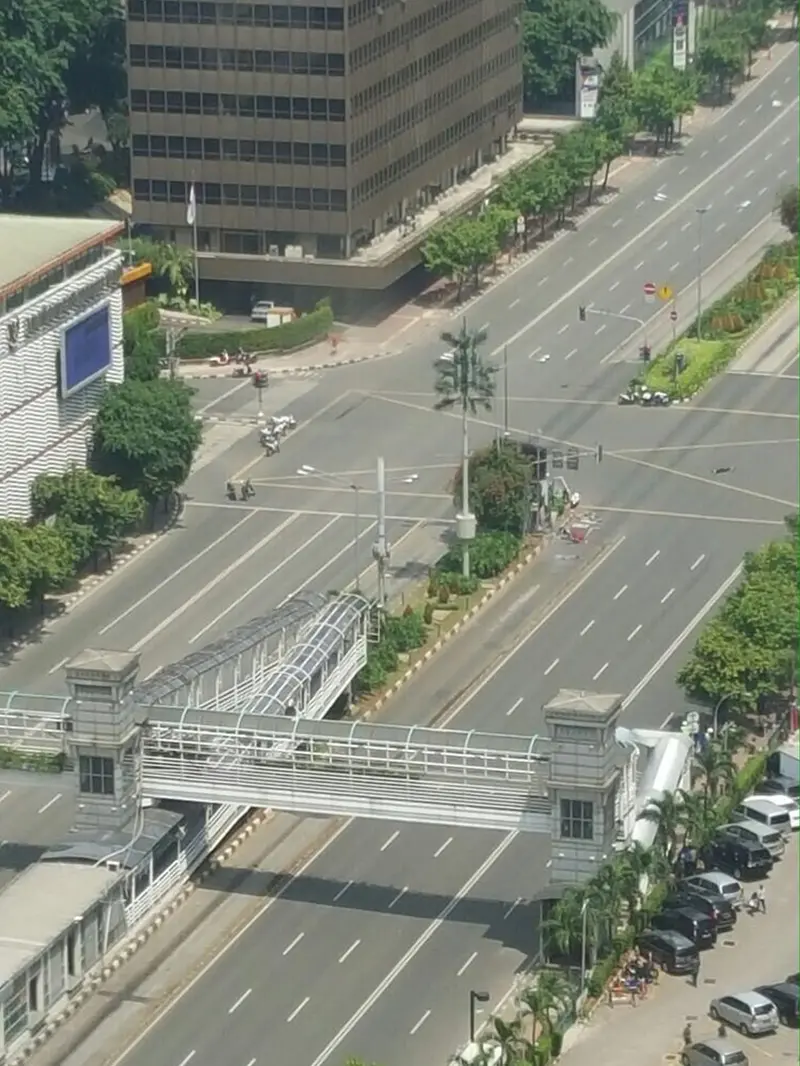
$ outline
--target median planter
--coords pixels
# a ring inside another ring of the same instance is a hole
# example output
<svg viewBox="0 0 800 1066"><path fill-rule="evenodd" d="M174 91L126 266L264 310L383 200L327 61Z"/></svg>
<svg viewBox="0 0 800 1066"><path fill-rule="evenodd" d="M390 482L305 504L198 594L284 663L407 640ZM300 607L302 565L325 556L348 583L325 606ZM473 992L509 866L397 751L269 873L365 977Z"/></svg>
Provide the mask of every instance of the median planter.
<svg viewBox="0 0 800 1066"><path fill-rule="evenodd" d="M177 346L177 353L181 361L196 361L218 356L224 351L232 354L240 350L255 354L286 354L307 347L325 339L330 333L334 323L333 311L328 300L319 303L315 310L288 323L272 328L250 328L233 331L208 331L188 332L181 337Z"/></svg>

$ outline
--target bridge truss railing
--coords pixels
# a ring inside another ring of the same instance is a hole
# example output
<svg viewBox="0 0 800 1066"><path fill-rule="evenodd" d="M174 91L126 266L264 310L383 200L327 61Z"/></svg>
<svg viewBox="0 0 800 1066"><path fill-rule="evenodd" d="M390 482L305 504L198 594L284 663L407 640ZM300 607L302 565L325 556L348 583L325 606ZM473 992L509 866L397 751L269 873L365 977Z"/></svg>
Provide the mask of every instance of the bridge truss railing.
<svg viewBox="0 0 800 1066"><path fill-rule="evenodd" d="M69 727L67 712L70 701L66 696L43 696L17 692L0 692L0 747L32 754L55 755L66 753Z"/></svg>

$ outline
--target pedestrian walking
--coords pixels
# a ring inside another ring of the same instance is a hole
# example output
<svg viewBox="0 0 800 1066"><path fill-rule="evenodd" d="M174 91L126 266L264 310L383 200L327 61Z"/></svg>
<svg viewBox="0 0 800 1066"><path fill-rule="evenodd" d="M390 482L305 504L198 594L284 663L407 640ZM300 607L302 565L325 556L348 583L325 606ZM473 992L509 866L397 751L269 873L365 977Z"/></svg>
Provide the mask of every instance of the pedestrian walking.
<svg viewBox="0 0 800 1066"><path fill-rule="evenodd" d="M758 908L762 913L766 915L767 911L765 894L765 890L763 884L758 886L757 894Z"/></svg>
<svg viewBox="0 0 800 1066"><path fill-rule="evenodd" d="M720 1022L718 1029L718 1038L723 1039L727 1037L728 1033L727 1027L724 1022Z"/></svg>
<svg viewBox="0 0 800 1066"><path fill-rule="evenodd" d="M684 1028L682 1035L683 1043L684 1047L688 1047L692 1044L693 1040L693 1036L691 1023L687 1023Z"/></svg>
<svg viewBox="0 0 800 1066"><path fill-rule="evenodd" d="M698 981L700 969L700 959L698 954L693 960L690 972L690 977L693 988L698 988Z"/></svg>

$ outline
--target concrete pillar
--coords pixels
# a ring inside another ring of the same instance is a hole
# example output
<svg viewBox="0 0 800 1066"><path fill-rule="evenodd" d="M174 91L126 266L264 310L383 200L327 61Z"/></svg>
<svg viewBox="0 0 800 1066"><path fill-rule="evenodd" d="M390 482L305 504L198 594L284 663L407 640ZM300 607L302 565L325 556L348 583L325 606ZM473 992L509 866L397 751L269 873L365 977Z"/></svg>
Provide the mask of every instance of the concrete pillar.
<svg viewBox="0 0 800 1066"><path fill-rule="evenodd" d="M549 772L549 790L553 801L551 878L553 882L578 884L587 881L611 855L616 832L615 817L615 796L624 765L625 754L615 740L615 728L621 709L621 696L580 691L562 690L542 708L551 740Z"/></svg>
<svg viewBox="0 0 800 1066"><path fill-rule="evenodd" d="M75 829L79 831L121 830L132 820L139 805L139 756L140 728L137 722L136 706L131 697L137 678L140 659L138 653L87 649L71 660L65 667L66 681L72 702L69 709L72 725L69 739L78 799Z"/></svg>

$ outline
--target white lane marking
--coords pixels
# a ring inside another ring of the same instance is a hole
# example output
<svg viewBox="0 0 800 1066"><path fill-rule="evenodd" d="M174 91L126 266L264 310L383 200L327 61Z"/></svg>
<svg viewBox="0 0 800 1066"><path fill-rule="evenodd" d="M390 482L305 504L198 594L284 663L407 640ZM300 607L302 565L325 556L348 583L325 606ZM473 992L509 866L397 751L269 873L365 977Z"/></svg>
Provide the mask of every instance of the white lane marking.
<svg viewBox="0 0 800 1066"><path fill-rule="evenodd" d="M625 584L617 591L617 593L613 596L613 600L616 601L627 591L629 585Z"/></svg>
<svg viewBox="0 0 800 1066"><path fill-rule="evenodd" d="M438 848L434 854L435 859L436 858L440 857L453 841L454 838L451 836Z"/></svg>
<svg viewBox="0 0 800 1066"><path fill-rule="evenodd" d="M739 121L738 125L740 128L744 126L746 124L747 120L748 119L744 118Z"/></svg>
<svg viewBox="0 0 800 1066"><path fill-rule="evenodd" d="M421 1029L425 1022L430 1016L432 1012L429 1008L424 1013L415 1025L410 1029L410 1035L414 1035Z"/></svg>
<svg viewBox="0 0 800 1066"><path fill-rule="evenodd" d="M535 357L540 351L541 353L542 347L538 346L529 354L528 358L531 359Z"/></svg>
<svg viewBox="0 0 800 1066"><path fill-rule="evenodd" d="M257 1060L254 1058L249 1061L248 1066L256 1066Z"/></svg>
<svg viewBox="0 0 800 1066"><path fill-rule="evenodd" d="M763 104L759 103L754 109L756 113L760 112L763 108Z"/></svg>
<svg viewBox="0 0 800 1066"><path fill-rule="evenodd" d="M768 187L762 187L759 191L757 195L762 196L768 192Z"/></svg>
<svg viewBox="0 0 800 1066"><path fill-rule="evenodd" d="M612 228L616 228L617 227L621 224L622 220L621 218L617 218L612 224Z"/></svg>
<svg viewBox="0 0 800 1066"><path fill-rule="evenodd" d="M310 997L306 996L302 1001L287 1018L287 1023L293 1022L310 1001Z"/></svg>
<svg viewBox="0 0 800 1066"><path fill-rule="evenodd" d="M705 553L702 553L694 562L690 567L690 571L694 571L705 559Z"/></svg>
<svg viewBox="0 0 800 1066"><path fill-rule="evenodd" d="M521 302L520 298L517 298L509 304L509 309L513 309L515 307Z"/></svg>
<svg viewBox="0 0 800 1066"><path fill-rule="evenodd" d="M346 961L348 957L352 954L361 943L361 939L356 939L351 945L342 955L338 960L339 964L341 964Z"/></svg>
<svg viewBox="0 0 800 1066"><path fill-rule="evenodd" d="M0 803L4 802L12 793L12 791L10 790L6 790L0 797Z"/></svg>
<svg viewBox="0 0 800 1066"><path fill-rule="evenodd" d="M638 210L645 205L645 201L639 201L636 205L635 210Z"/></svg>
<svg viewBox="0 0 800 1066"><path fill-rule="evenodd" d="M569 591L560 600L556 602L511 651L504 655L473 689L439 722L439 728L446 728L464 709L497 675L510 661L549 621L557 612L564 605L587 583L594 574L626 541L627 536L623 535L614 542L606 553L595 561Z"/></svg>
<svg viewBox="0 0 800 1066"><path fill-rule="evenodd" d="M58 793L54 796L37 811L37 814L41 815L45 812L62 798L62 793Z"/></svg>
<svg viewBox="0 0 800 1066"><path fill-rule="evenodd" d="M675 588L673 587L664 595L660 601L662 605L666 603L671 597L675 593Z"/></svg>
<svg viewBox="0 0 800 1066"><path fill-rule="evenodd" d="M181 1062L178 1066L186 1066L193 1059L196 1054L196 1050L192 1050Z"/></svg>
<svg viewBox="0 0 800 1066"><path fill-rule="evenodd" d="M69 660L70 656L66 656L57 663L49 670L48 669L48 674L51 675L61 670L66 664Z"/></svg>
<svg viewBox="0 0 800 1066"><path fill-rule="evenodd" d="M639 271L644 265L644 261L642 259L634 268L635 271Z"/></svg>
<svg viewBox="0 0 800 1066"><path fill-rule="evenodd" d="M487 321L482 324L479 328L479 332L487 332L491 324L491 322Z"/></svg>
<svg viewBox="0 0 800 1066"><path fill-rule="evenodd" d="M282 954L285 958L303 939L305 934L301 932L301 933L297 935L293 941L283 950Z"/></svg>
<svg viewBox="0 0 800 1066"><path fill-rule="evenodd" d="M609 287L609 292L613 292L614 291L618 288L620 284L620 280L617 280L612 283Z"/></svg>
<svg viewBox="0 0 800 1066"><path fill-rule="evenodd" d="M750 169L745 175L745 180L747 180L751 178L755 175L755 171L754 169Z"/></svg>
<svg viewBox="0 0 800 1066"><path fill-rule="evenodd" d="M404 895L408 890L408 886L405 886L400 890L388 905L388 909L393 909L396 904Z"/></svg>
<svg viewBox="0 0 800 1066"><path fill-rule="evenodd" d="M514 703L508 711L506 712L507 716L511 716L518 708L524 701L524 697L519 697Z"/></svg>
<svg viewBox="0 0 800 1066"><path fill-rule="evenodd" d="M668 240L664 240L658 245L657 250L659 252L663 251L667 246L668 242Z"/></svg>
<svg viewBox="0 0 800 1066"><path fill-rule="evenodd" d="M269 580L295 558L302 553L307 551L308 546L325 534L339 520L339 516L334 516L293 551L282 558L280 562L250 586L247 590L193 636L189 640L188 644L194 644ZM138 644L141 646L146 643L166 625L170 624L171 618L167 618ZM328 566L347 551L352 551L352 543L348 543L338 554L330 559L325 565ZM240 558L240 562L254 554L264 546L260 543ZM206 594L207 589L202 589L192 598L196 601ZM213 580L215 584L232 569L233 565ZM138 651L141 647L134 645L133 650ZM272 534L280 532L280 526ZM186 606L193 604L191 599ZM296 514L288 517L296 518ZM280 525L288 525L288 521ZM376 524L372 523L369 529ZM314 579L310 579L312 585Z"/></svg>
<svg viewBox="0 0 800 1066"><path fill-rule="evenodd" d="M565 359L568 360L574 356L578 351L578 349L574 348L565 356Z"/></svg>
<svg viewBox="0 0 800 1066"><path fill-rule="evenodd" d="M597 237L593 237L588 243L587 247L592 247L593 245L597 243L598 239Z"/></svg>
<svg viewBox="0 0 800 1066"><path fill-rule="evenodd" d="M722 231L726 226L726 224L723 220L723 222L719 223L715 229L715 232L718 233Z"/></svg>
<svg viewBox="0 0 800 1066"><path fill-rule="evenodd" d="M631 305L628 303L621 308L620 313L621 314L625 314L629 309Z"/></svg>
<svg viewBox="0 0 800 1066"><path fill-rule="evenodd" d="M772 159L773 156L773 152L769 152L764 156L764 160L768 162Z"/></svg>
<svg viewBox="0 0 800 1066"><path fill-rule="evenodd" d="M547 283L549 279L549 275L545 275L538 281L537 285L540 287Z"/></svg>
<svg viewBox="0 0 800 1066"><path fill-rule="evenodd" d="M250 511L230 528L199 552L193 554L191 558L132 604L124 611L99 630L98 635L102 636L126 618L133 612L157 594L172 581L205 556L214 550L257 514L255 511Z"/></svg>
<svg viewBox="0 0 800 1066"><path fill-rule="evenodd" d="M606 662L593 676L592 680L597 681L607 669L610 663Z"/></svg>
<svg viewBox="0 0 800 1066"><path fill-rule="evenodd" d="M228 1014L231 1015L241 1006L252 993L252 989L249 989L244 992L234 1004L228 1009Z"/></svg>
<svg viewBox="0 0 800 1066"><path fill-rule="evenodd" d="M395 842L399 835L399 830L395 830L380 848L381 853L385 851Z"/></svg>
<svg viewBox="0 0 800 1066"><path fill-rule="evenodd" d="M504 921L511 917L513 913L522 902L523 898L519 896L508 908L504 913L503 917Z"/></svg>
<svg viewBox="0 0 800 1066"><path fill-rule="evenodd" d="M595 331L595 335L599 335L603 332L604 332L606 328L606 324L604 323L599 325L597 329Z"/></svg>
<svg viewBox="0 0 800 1066"><path fill-rule="evenodd" d="M571 256L564 260L564 264L562 265L568 265L574 261L572 256Z"/></svg>
<svg viewBox="0 0 800 1066"><path fill-rule="evenodd" d="M778 176L778 180L781 180L786 177L788 171L785 169L779 172Z"/></svg>
<svg viewBox="0 0 800 1066"><path fill-rule="evenodd" d="M645 567L649 567L661 554L660 549L657 549L647 560L645 563Z"/></svg>
<svg viewBox="0 0 800 1066"><path fill-rule="evenodd" d="M477 956L479 952L474 951L470 956L459 969L456 974L457 977L461 977Z"/></svg>
<svg viewBox="0 0 800 1066"><path fill-rule="evenodd" d="M726 196L730 195L730 193L734 191L734 187L735 186L731 185L725 191L723 195Z"/></svg>
<svg viewBox="0 0 800 1066"><path fill-rule="evenodd" d="M686 221L681 227L681 232L686 232L687 230L691 228L694 223L691 221Z"/></svg>
<svg viewBox="0 0 800 1066"><path fill-rule="evenodd" d="M700 246L699 244L695 244L693 247L692 251L695 252L696 252L699 250Z"/></svg>
<svg viewBox="0 0 800 1066"><path fill-rule="evenodd" d="M565 324L560 327L558 331L558 335L563 335L569 328L569 324Z"/></svg>
<svg viewBox="0 0 800 1066"><path fill-rule="evenodd" d="M523 327L508 338L490 354L495 358L501 355L505 345L512 345L535 329L543 319L559 306L570 300L589 282L602 273L607 272L610 266L619 258L641 243L651 232L708 186L718 181L719 175L726 171L765 137L769 136L776 124L786 118L788 109L783 111L763 127L756 134L682 197L675 201L632 238L617 248L615 252L569 289L563 292L541 312L535 316ZM798 99L791 102L790 108L798 107Z"/></svg>
<svg viewBox="0 0 800 1066"><path fill-rule="evenodd" d="M631 632L628 636L627 639L628 642L632 641L638 634L642 628L642 624L638 624Z"/></svg>
<svg viewBox="0 0 800 1066"><path fill-rule="evenodd" d="M684 166L678 172L679 176L681 176L689 170L688 166Z"/></svg>
<svg viewBox="0 0 800 1066"><path fill-rule="evenodd" d="M595 620L592 619L584 626L579 635L582 636L586 635L589 631L595 624Z"/></svg>
<svg viewBox="0 0 800 1066"><path fill-rule="evenodd" d="M718 143L722 143L726 140L728 135L727 134L723 134L717 138Z"/></svg>
<svg viewBox="0 0 800 1066"><path fill-rule="evenodd" d="M349 880L335 895L332 900L335 902L342 898L342 897L354 883L353 880Z"/></svg>
<svg viewBox="0 0 800 1066"><path fill-rule="evenodd" d="M701 153L700 158L702 159L709 155L709 150L705 150Z"/></svg>
<svg viewBox="0 0 800 1066"><path fill-rule="evenodd" d="M680 265L680 261L677 261L671 265L668 271L668 273L672 273L676 271Z"/></svg>
<svg viewBox="0 0 800 1066"><path fill-rule="evenodd" d="M557 658L548 666L544 672L544 676L548 676L552 671L557 666L561 659Z"/></svg>

